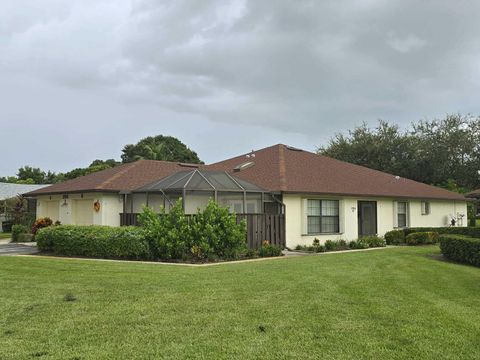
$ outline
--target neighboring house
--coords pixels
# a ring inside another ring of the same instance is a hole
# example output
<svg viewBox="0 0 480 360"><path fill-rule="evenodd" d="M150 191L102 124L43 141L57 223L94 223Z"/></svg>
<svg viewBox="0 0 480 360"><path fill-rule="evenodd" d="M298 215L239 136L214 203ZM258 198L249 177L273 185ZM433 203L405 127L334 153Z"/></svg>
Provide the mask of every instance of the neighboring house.
<svg viewBox="0 0 480 360"><path fill-rule="evenodd" d="M20 184L6 183L0 182L0 233L2 230L2 223L8 220L7 207L7 200L15 197L19 195L24 193L29 192L43 188L50 185L38 185ZM35 206L34 202L29 202L29 206L34 208L31 210L35 210Z"/></svg>
<svg viewBox="0 0 480 360"><path fill-rule="evenodd" d="M249 230L267 238L268 228L280 229L287 246L292 247L298 244L311 244L313 240L342 239L349 240L368 235L381 235L395 228L427 226L432 227L449 226L452 217L458 219L457 226L467 225L466 199L460 194L360 166L344 162L280 144L209 165L198 165L144 160L123 165L32 192L27 195L38 198L38 216L48 216L63 223L117 225L135 223L136 216L146 204L158 209L161 205L167 208L177 199L182 198L186 213L193 213L204 206L210 197L237 213L257 214L255 220L250 220Z"/></svg>

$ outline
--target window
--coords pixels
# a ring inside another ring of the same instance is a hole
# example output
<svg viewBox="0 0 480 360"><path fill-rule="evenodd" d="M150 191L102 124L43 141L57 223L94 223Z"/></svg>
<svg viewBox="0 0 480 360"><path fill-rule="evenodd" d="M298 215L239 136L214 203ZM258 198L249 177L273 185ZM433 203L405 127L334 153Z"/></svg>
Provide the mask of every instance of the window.
<svg viewBox="0 0 480 360"><path fill-rule="evenodd" d="M330 233L339 233L339 200L317 200L309 199L307 202L307 234Z"/></svg>
<svg viewBox="0 0 480 360"><path fill-rule="evenodd" d="M401 228L406 227L407 227L407 210L408 206L407 202L397 202L397 227Z"/></svg>
<svg viewBox="0 0 480 360"><path fill-rule="evenodd" d="M421 214L424 215L429 215L430 213L430 203L426 201L422 201L421 204Z"/></svg>

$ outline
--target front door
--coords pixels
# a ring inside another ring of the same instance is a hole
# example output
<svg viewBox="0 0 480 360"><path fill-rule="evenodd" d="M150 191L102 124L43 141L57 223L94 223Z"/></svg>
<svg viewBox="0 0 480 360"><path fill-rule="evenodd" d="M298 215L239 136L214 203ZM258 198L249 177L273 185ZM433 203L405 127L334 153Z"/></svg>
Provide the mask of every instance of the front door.
<svg viewBox="0 0 480 360"><path fill-rule="evenodd" d="M377 235L377 205L376 201L358 201L358 233L359 237L366 236Z"/></svg>

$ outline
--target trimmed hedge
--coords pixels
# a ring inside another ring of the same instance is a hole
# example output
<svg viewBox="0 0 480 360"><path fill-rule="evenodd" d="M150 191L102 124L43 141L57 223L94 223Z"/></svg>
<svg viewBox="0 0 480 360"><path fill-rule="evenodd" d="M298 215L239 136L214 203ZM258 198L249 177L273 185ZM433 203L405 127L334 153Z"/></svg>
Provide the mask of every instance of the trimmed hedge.
<svg viewBox="0 0 480 360"><path fill-rule="evenodd" d="M22 237L20 235L29 233L28 228L24 225L18 224L16 224L12 226L12 234L11 238L12 242L17 242L21 241L20 237Z"/></svg>
<svg viewBox="0 0 480 360"><path fill-rule="evenodd" d="M439 228L431 227L426 227L422 228L406 228L402 230L407 237L410 233L421 232L436 232L440 234L447 234L462 235L475 238L480 238L480 227L437 227Z"/></svg>
<svg viewBox="0 0 480 360"><path fill-rule="evenodd" d="M431 244L435 244L438 242L439 234L436 232L414 232L416 233L411 233L405 237L405 243L408 245L418 245Z"/></svg>
<svg viewBox="0 0 480 360"><path fill-rule="evenodd" d="M52 252L57 255L74 256L81 256L98 258L148 260L152 259L149 245L143 234L143 229L135 227L82 226L68 225L60 225L43 228L38 231L36 236L37 246L41 251Z"/></svg>
<svg viewBox="0 0 480 360"><path fill-rule="evenodd" d="M417 233L433 233L442 234L461 235L470 237L475 238L480 238L480 227L425 227L421 228L409 228L394 230L387 232L384 236L386 241L388 245L399 245L407 243L408 245L425 244L421 239L417 241L414 237L410 237L407 242L407 238L412 234ZM420 235L420 239L421 238L426 235Z"/></svg>
<svg viewBox="0 0 480 360"><path fill-rule="evenodd" d="M384 237L387 245L397 245L404 244L405 242L405 234L404 230L393 230L386 233L385 233Z"/></svg>
<svg viewBox="0 0 480 360"><path fill-rule="evenodd" d="M439 241L440 239L440 248L443 255L447 258L451 260L476 266L480 268L480 239L468 237L457 235L441 235Z"/></svg>

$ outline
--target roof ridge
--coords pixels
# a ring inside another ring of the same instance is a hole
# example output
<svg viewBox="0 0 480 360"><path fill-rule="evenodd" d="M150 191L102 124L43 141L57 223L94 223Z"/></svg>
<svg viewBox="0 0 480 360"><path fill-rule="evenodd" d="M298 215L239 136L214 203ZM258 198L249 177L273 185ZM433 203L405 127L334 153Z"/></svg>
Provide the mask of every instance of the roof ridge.
<svg viewBox="0 0 480 360"><path fill-rule="evenodd" d="M278 144L279 167L278 169L279 171L280 186L280 190L284 191L287 189L286 172L285 151L285 145L281 144Z"/></svg>
<svg viewBox="0 0 480 360"><path fill-rule="evenodd" d="M124 166L125 168L120 171L117 172L106 180L99 184L100 185L95 186L95 189L103 189L103 187L127 172L133 168L134 168L143 160L139 160L132 163L123 164L126 166Z"/></svg>

